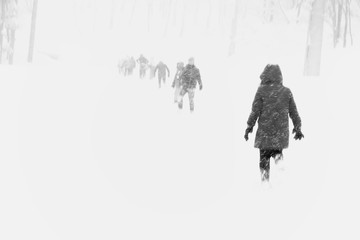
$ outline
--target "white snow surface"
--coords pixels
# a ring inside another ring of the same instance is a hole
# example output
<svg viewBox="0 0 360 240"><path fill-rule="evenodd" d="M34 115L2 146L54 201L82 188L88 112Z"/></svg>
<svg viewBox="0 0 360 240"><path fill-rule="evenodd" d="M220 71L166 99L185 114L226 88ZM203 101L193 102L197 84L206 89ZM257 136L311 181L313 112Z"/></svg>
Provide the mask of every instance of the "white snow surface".
<svg viewBox="0 0 360 240"><path fill-rule="evenodd" d="M228 37L221 35L166 37L150 35L145 43L129 33L120 46L115 42L115 32L106 32L92 40L80 36L71 43L50 46L51 40L37 47L39 51L34 64L20 63L14 66L0 66L0 239L122 239L126 240L155 239L274 239L278 240L323 239L359 239L358 218L360 214L358 138L358 72L355 64L359 62L359 44L345 49L333 49L330 40L324 44L321 77L302 77L307 26L292 24L263 25L255 22L244 27L234 56L227 57ZM284 150L285 172L277 171L275 166L271 166L271 187L261 186L258 166L259 152L253 147L256 127L247 143L243 137L262 68L269 62L279 64L282 69L285 85L292 90L303 124L304 140L296 141L291 137L289 149ZM174 90L170 87L175 71L177 61L185 61L192 56L200 70L204 86L203 90L195 92L195 112L190 115L187 97L181 112L173 102ZM126 55L138 57L140 53L168 63L172 75L165 86L159 90L156 79L138 79L138 68L130 78L118 74L116 65L119 58ZM57 60L47 58L42 55L42 47L59 55ZM103 39L110 40L100 46L93 43Z"/></svg>

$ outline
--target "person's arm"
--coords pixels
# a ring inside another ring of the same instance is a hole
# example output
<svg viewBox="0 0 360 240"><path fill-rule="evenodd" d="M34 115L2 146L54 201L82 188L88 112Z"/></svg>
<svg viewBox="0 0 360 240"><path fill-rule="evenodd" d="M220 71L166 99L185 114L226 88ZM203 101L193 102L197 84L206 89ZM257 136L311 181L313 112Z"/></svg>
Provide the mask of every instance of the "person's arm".
<svg viewBox="0 0 360 240"><path fill-rule="evenodd" d="M178 72L178 70L175 74L172 85L173 89L175 87L175 83L177 79Z"/></svg>
<svg viewBox="0 0 360 240"><path fill-rule="evenodd" d="M248 139L248 134L252 132L255 124L260 115L262 109L263 101L261 95L261 91L260 86L257 91L254 99L252 105L252 109L249 117L247 122L247 126L244 137L247 142Z"/></svg>
<svg viewBox="0 0 360 240"><path fill-rule="evenodd" d="M293 133L296 133L295 138L296 139L300 139L304 136L301 131L301 119L297 110L297 109L292 92L289 90L290 91L289 96L290 94L289 103L289 115L293 123L294 129L293 128Z"/></svg>
<svg viewBox="0 0 360 240"><path fill-rule="evenodd" d="M263 101L261 95L261 88L259 87L257 91L254 99L252 105L252 109L247 122L248 128L253 128L259 116L262 109Z"/></svg>
<svg viewBox="0 0 360 240"><path fill-rule="evenodd" d="M203 87L200 73L199 69L197 69L197 74L196 79L199 85L199 89L202 90L202 86Z"/></svg>

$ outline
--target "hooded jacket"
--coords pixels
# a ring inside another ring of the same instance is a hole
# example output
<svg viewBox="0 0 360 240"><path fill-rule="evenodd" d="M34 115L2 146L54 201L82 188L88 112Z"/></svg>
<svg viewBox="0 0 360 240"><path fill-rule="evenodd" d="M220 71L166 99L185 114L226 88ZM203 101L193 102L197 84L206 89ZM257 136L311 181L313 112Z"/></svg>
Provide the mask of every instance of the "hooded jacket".
<svg viewBox="0 0 360 240"><path fill-rule="evenodd" d="M278 65L267 65L261 75L260 74L261 83L257 90L252 106L252 110L247 122L248 126L252 128L258 120L258 128L256 134L254 147L262 149L283 149L288 147L289 143L289 117L291 118L295 129L301 129L301 119L298 113L297 109L291 90L288 88L283 86L282 81L282 76L281 71Z"/></svg>

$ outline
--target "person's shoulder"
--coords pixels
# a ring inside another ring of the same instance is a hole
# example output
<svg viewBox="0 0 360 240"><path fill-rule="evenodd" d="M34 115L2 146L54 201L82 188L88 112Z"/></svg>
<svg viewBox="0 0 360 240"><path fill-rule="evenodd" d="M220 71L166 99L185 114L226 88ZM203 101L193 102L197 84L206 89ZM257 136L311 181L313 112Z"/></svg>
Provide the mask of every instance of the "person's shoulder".
<svg viewBox="0 0 360 240"><path fill-rule="evenodd" d="M282 85L283 90L288 93L291 94L291 91L289 87L283 86Z"/></svg>
<svg viewBox="0 0 360 240"><path fill-rule="evenodd" d="M291 89L288 87L283 86L283 90L288 97L290 98L294 97L293 96Z"/></svg>

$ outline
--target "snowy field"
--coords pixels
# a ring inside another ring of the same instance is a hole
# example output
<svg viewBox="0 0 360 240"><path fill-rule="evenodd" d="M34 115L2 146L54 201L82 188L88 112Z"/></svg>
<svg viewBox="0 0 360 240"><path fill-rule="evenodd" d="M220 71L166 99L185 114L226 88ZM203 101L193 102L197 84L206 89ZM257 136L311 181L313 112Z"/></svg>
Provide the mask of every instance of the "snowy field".
<svg viewBox="0 0 360 240"><path fill-rule="evenodd" d="M306 34L306 27L293 24L270 26L257 30L260 25L254 23L245 29L238 41L236 55L227 58L228 38L214 35L194 38L190 36L163 38L150 37L147 45L125 39L131 48L121 48L113 42L92 48L100 38L84 43L81 37L75 42L57 48L43 45L47 52L50 48L60 56L56 60L47 58L39 52L35 64L22 64L0 67L0 239L120 239L127 240L158 239L247 239L292 240L315 239L359 239L360 235L357 229L360 212L358 138L358 80L359 44L347 49L333 49L330 43L325 41L321 77L302 77ZM303 123L304 140L298 142L291 137L289 149L284 150L285 172L271 170L272 187L268 189L261 186L258 165L259 151L253 147L255 134L251 134L248 143L243 138L247 119L263 68L268 62L280 64L284 78L284 85L291 88ZM204 89L195 93L195 112L190 115L187 97L181 112L173 102L173 90L170 86L173 79L177 60L185 61L193 55L202 75ZM172 75L163 89L158 89L157 79L139 79L137 67L132 77L119 76L116 65L119 55L132 53L136 56L142 52L168 64ZM110 32L104 39L113 39Z"/></svg>

